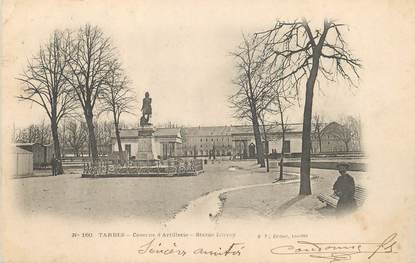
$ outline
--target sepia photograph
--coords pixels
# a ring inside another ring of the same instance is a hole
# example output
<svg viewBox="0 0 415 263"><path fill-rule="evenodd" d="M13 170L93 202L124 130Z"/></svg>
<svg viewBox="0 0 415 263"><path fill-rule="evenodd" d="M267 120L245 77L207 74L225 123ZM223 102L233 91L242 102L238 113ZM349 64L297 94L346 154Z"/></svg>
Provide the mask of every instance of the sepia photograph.
<svg viewBox="0 0 415 263"><path fill-rule="evenodd" d="M415 5L409 1L315 2L249 1L69 1L2 1L1 51L2 178L1 185L2 205L0 262L225 262L414 262L414 215L415 123L411 120L414 111L415 41Z"/></svg>

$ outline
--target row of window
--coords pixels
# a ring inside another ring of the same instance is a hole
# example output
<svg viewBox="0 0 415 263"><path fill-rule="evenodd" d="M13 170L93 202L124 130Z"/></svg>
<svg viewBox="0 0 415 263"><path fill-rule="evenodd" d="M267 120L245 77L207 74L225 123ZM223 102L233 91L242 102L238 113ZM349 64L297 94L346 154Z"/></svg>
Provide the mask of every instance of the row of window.
<svg viewBox="0 0 415 263"><path fill-rule="evenodd" d="M201 150L199 151L194 152L192 151L184 151L184 156L195 156L193 155L200 156L213 156L211 155L220 156L229 156L233 153L230 151L225 151L227 150L218 151L220 150L213 152L215 151L205 151Z"/></svg>
<svg viewBox="0 0 415 263"><path fill-rule="evenodd" d="M231 145L229 144L227 145L215 145L215 148L231 148ZM193 149L194 146L192 145L184 145L183 144L182 149ZM212 148L212 145L208 145L204 144L206 145L200 145L199 149L200 148Z"/></svg>
<svg viewBox="0 0 415 263"><path fill-rule="evenodd" d="M216 140L213 139L215 138L210 138L210 140L211 142L216 141L218 141L216 142L223 141L221 142L226 141L226 140L223 139L225 138L221 138L221 140L218 139L220 138L216 138ZM208 138L202 139L204 138L200 138L200 142L204 142L202 141L208 142L209 140ZM230 143L230 138L227 138L228 143L229 141Z"/></svg>

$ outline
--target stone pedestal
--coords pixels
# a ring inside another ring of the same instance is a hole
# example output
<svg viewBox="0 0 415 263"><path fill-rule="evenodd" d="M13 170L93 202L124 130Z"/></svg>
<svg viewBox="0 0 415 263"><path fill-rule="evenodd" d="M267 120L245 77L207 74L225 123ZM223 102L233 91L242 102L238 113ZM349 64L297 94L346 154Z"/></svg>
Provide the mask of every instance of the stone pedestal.
<svg viewBox="0 0 415 263"><path fill-rule="evenodd" d="M139 127L138 130L138 144L136 158L138 160L154 160L158 159L157 156L159 154L155 139L153 135L155 131L154 127L152 126L146 126L144 127Z"/></svg>

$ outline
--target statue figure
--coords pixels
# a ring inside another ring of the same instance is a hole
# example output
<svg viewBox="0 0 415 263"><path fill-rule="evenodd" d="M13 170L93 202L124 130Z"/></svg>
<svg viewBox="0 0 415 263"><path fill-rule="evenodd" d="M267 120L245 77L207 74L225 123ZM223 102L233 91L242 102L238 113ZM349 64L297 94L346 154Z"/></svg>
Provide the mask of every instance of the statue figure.
<svg viewBox="0 0 415 263"><path fill-rule="evenodd" d="M147 125L151 125L149 122L152 113L152 109L151 104L152 100L149 95L149 91L145 93L145 99L144 97L142 106L141 110L142 112L142 116L140 119L140 126L143 127Z"/></svg>

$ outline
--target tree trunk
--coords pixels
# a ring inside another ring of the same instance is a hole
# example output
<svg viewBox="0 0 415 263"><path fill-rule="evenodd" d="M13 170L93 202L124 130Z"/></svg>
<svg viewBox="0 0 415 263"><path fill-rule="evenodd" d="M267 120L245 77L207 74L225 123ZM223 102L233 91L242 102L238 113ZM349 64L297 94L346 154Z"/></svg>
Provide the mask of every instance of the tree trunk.
<svg viewBox="0 0 415 263"><path fill-rule="evenodd" d="M266 137L265 140L265 151L266 167L266 172L269 172L269 157L268 152L269 154L268 150L269 152L268 147L268 141Z"/></svg>
<svg viewBox="0 0 415 263"><path fill-rule="evenodd" d="M281 152L281 156L279 165L280 169L279 180L283 180L283 174L284 158L284 146L285 136L285 132L284 128L285 130L284 124L282 124L282 139Z"/></svg>
<svg viewBox="0 0 415 263"><path fill-rule="evenodd" d="M62 174L63 174L64 170L63 172L61 153L59 139L58 132L58 128L57 121L55 116L52 116L51 121L51 129L54 147L54 154L57 161L58 159L56 170L57 168L57 175Z"/></svg>
<svg viewBox="0 0 415 263"><path fill-rule="evenodd" d="M258 119L255 112L255 114L252 114L252 121L254 134L256 146L257 154L257 161L260 165L260 167L265 167L264 154L263 148L259 126Z"/></svg>
<svg viewBox="0 0 415 263"><path fill-rule="evenodd" d="M322 135L318 134L319 149L319 153L323 152L322 151L321 142L321 136Z"/></svg>
<svg viewBox="0 0 415 263"><path fill-rule="evenodd" d="M123 163L124 161L124 157L122 148L121 139L120 137L119 126L118 122L114 122L115 129L115 133L118 147L119 157L121 162Z"/></svg>
<svg viewBox="0 0 415 263"><path fill-rule="evenodd" d="M300 169L300 195L311 195L310 174L310 165L311 157L310 159L311 139L311 123L312 117L313 95L313 91L315 82L317 77L319 66L320 51L316 50L313 50L313 62L309 77L306 84L306 94L304 110L303 119L302 144L301 166Z"/></svg>
<svg viewBox="0 0 415 263"><path fill-rule="evenodd" d="M97 144L95 134L93 121L93 117L92 110L87 108L87 109L85 112L85 117L87 125L88 131L88 139L90 151L90 156L92 157L92 161L95 163L98 159L98 155Z"/></svg>
<svg viewBox="0 0 415 263"><path fill-rule="evenodd" d="M268 140L267 136L266 129L263 118L260 118L264 133L265 149L264 148L265 152L266 169L266 172L269 172L269 159L268 152L269 154Z"/></svg>

